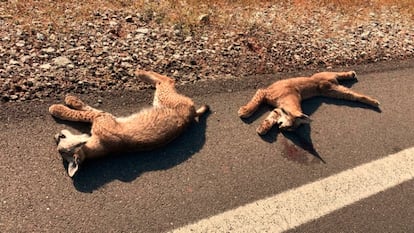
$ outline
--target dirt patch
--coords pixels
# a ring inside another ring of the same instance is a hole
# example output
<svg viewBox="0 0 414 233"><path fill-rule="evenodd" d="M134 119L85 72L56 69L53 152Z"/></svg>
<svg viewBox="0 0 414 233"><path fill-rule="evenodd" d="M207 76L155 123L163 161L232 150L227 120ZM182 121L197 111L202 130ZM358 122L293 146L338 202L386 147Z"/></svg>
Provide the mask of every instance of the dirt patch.
<svg viewBox="0 0 414 233"><path fill-rule="evenodd" d="M323 70L359 64L412 58L414 53L414 24L409 1L396 2L391 1L377 2L369 8L360 8L350 0L323 4L318 8L304 1L293 1L281 4L269 1L256 5L251 1L242 1L229 5L214 0L198 5L192 0L183 5L182 1L171 1L169 5L154 1L115 1L110 4L101 1L77 3L68 0L53 6L44 1L14 1L2 0L0 10L5 13L0 16L0 97L2 101L21 101L58 96L68 93L84 94L124 90L137 90L149 87L134 78L133 71L137 68L156 71L173 77L181 84L194 83L199 81L243 77L247 78L253 75L308 70Z"/></svg>

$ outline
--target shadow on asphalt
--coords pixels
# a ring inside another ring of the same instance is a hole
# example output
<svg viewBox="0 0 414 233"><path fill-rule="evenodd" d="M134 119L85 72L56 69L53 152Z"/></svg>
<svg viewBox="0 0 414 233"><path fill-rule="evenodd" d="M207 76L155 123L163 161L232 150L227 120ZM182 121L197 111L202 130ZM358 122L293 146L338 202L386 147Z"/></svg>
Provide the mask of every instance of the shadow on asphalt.
<svg viewBox="0 0 414 233"><path fill-rule="evenodd" d="M311 126L306 124L299 126L295 131L280 131L274 126L266 135L260 136L263 140L269 143L277 142L276 141L280 132L283 136L281 144L283 145L284 155L287 159L304 164L308 164L309 162L306 154L310 154L319 161L323 163L326 163L314 147L311 137ZM361 108L373 110L380 113L382 110L359 102L323 97L315 97L308 100L304 100L302 103L302 111L306 114L310 116L323 104L345 106L356 108ZM264 114L266 114L274 108L268 105L264 105L259 108L252 116L246 119L242 119L244 123L250 124L260 118ZM341 85L345 86L349 88L358 81L356 80L341 81ZM312 158L310 161L314 161Z"/></svg>
<svg viewBox="0 0 414 233"><path fill-rule="evenodd" d="M108 183L114 180L119 180L125 182L130 182L134 180L142 174L147 171L165 170L175 166L185 161L200 150L205 143L206 121L211 112L208 112L200 118L198 122L192 123L185 132L167 146L156 150L145 152L136 152L116 155L89 161L85 161L77 173L73 178L74 187L81 192L90 193ZM85 132L85 126L80 123L80 131ZM67 171L67 162L62 160Z"/></svg>

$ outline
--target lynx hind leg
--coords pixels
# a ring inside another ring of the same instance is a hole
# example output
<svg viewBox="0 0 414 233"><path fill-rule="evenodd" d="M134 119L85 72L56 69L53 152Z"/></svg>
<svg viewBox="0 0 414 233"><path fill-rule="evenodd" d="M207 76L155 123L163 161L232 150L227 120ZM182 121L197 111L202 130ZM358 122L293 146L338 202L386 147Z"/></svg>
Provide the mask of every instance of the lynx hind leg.
<svg viewBox="0 0 414 233"><path fill-rule="evenodd" d="M105 114L104 113L97 111L91 111L75 110L61 104L54 104L49 107L49 111L51 115L60 119L64 120L82 122L92 123L96 117L101 116L99 115Z"/></svg>
<svg viewBox="0 0 414 233"><path fill-rule="evenodd" d="M259 107L261 103L265 100L266 92L264 89L258 89L257 91L251 100L246 105L241 107L238 111L238 116L242 118L247 118L251 116Z"/></svg>
<svg viewBox="0 0 414 233"><path fill-rule="evenodd" d="M333 80L331 79L342 80L356 80L357 78L356 72L354 71L349 71L347 72L323 72L317 73L311 76L313 78L323 78Z"/></svg>
<svg viewBox="0 0 414 233"><path fill-rule="evenodd" d="M138 69L135 71L135 75L137 75L142 81L155 85L158 83L163 82L174 84L174 79L171 78L160 74L152 71L146 71Z"/></svg>
<svg viewBox="0 0 414 233"><path fill-rule="evenodd" d="M89 111L94 111L103 112L103 111L96 109L83 102L81 99L75 96L69 95L68 94L65 98L65 104L71 108L76 109L74 110Z"/></svg>
<svg viewBox="0 0 414 233"><path fill-rule="evenodd" d="M358 93L346 87L340 85L336 85L331 87L332 88L328 90L323 94L326 96L341 99L349 100L354 101L361 102L374 107L378 109L380 104L379 101L366 95Z"/></svg>

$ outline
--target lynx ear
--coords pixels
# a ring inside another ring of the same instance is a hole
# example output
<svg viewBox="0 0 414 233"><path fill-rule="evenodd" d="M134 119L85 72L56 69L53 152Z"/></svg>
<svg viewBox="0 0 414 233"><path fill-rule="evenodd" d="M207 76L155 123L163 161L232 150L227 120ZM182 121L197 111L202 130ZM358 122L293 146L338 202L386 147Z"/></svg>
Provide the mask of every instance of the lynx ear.
<svg viewBox="0 0 414 233"><path fill-rule="evenodd" d="M78 154L74 154L72 158L69 162L68 167L68 175L71 177L73 177L79 169L79 165L81 162L80 158Z"/></svg>
<svg viewBox="0 0 414 233"><path fill-rule="evenodd" d="M77 162L73 161L71 161L70 163L69 161L68 168L68 173L69 177L73 177L78 170L79 166Z"/></svg>
<svg viewBox="0 0 414 233"><path fill-rule="evenodd" d="M309 116L305 114L302 114L301 116L296 119L298 120L300 124L310 124L312 120L311 120Z"/></svg>

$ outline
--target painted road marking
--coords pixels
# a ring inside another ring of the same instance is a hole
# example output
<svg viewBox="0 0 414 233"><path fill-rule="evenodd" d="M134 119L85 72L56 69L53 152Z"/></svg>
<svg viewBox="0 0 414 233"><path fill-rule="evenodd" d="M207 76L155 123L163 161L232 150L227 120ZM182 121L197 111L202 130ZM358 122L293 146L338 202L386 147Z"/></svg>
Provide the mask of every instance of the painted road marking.
<svg viewBox="0 0 414 233"><path fill-rule="evenodd" d="M341 172L337 174L297 188L289 190L271 197L251 203L223 213L199 221L193 224L176 229L170 232L179 233L186 232L280 232L288 230L310 221L321 217L341 208L410 180L414 178L414 147L410 148L369 163Z"/></svg>

